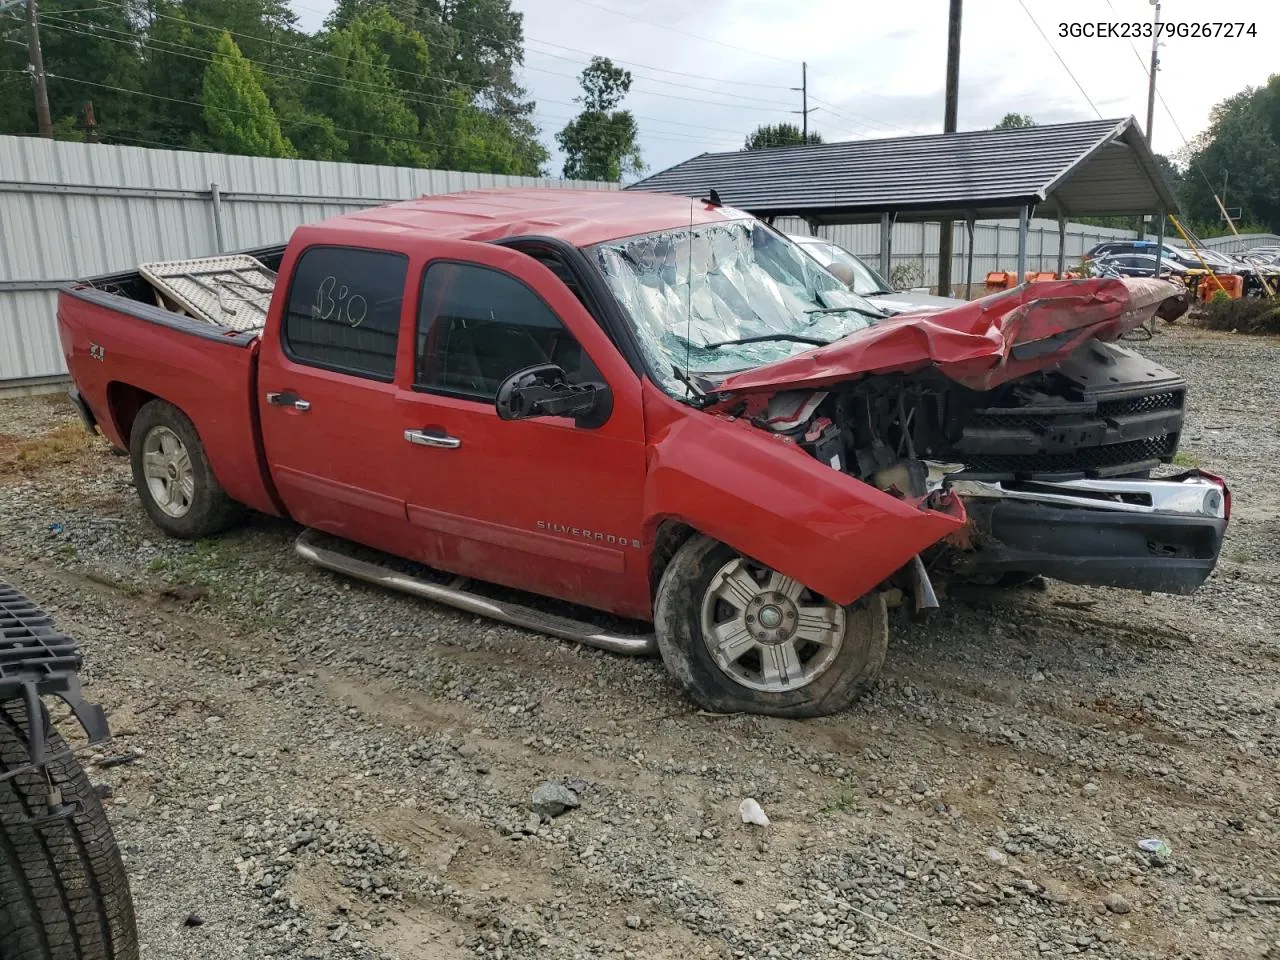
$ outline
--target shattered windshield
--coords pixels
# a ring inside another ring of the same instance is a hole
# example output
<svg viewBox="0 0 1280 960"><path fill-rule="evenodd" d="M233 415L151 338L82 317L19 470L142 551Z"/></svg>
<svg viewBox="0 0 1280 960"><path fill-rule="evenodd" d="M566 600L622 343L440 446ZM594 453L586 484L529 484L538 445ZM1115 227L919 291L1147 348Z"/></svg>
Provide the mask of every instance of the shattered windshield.
<svg viewBox="0 0 1280 960"><path fill-rule="evenodd" d="M688 391L678 371L715 380L734 372L779 360L866 328L885 314L849 289L786 238L754 219L742 219L629 237L598 245L589 252L616 299L627 312L651 367L670 394L683 397Z"/></svg>
<svg viewBox="0 0 1280 960"><path fill-rule="evenodd" d="M811 238L807 238L800 242L804 250L816 258L824 267L836 263L844 264L853 276L852 285L855 292L863 296L872 296L890 294L895 292L889 284L861 260L850 252L830 241L823 241Z"/></svg>

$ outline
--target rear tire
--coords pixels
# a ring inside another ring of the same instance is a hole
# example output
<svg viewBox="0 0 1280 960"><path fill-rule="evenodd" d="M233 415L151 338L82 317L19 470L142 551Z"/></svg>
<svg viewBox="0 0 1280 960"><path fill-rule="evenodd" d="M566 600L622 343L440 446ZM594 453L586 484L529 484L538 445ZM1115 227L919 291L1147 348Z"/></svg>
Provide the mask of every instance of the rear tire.
<svg viewBox="0 0 1280 960"><path fill-rule="evenodd" d="M134 909L123 862L99 799L80 764L71 755L49 761L44 772L24 773L0 783L0 960L137 960L139 953ZM29 761L24 710L12 704L0 704L0 776ZM32 816L43 816L49 787L44 774L61 793L63 803L77 808L71 815L39 824L26 822ZM51 729L46 736L46 757L68 749L61 736Z"/></svg>
<svg viewBox="0 0 1280 960"><path fill-rule="evenodd" d="M134 483L145 511L156 526L172 537L193 539L212 535L234 526L243 516L243 507L229 498L213 474L194 425L180 409L165 401L157 399L148 402L139 411L130 430L130 453Z"/></svg>
<svg viewBox="0 0 1280 960"><path fill-rule="evenodd" d="M744 712L796 718L828 715L846 709L874 684L886 656L889 620L883 595L876 592L845 608L812 593L799 584L743 557L725 544L697 534L678 549L661 576L655 603L655 628L660 651L667 669L701 708L717 712Z"/></svg>

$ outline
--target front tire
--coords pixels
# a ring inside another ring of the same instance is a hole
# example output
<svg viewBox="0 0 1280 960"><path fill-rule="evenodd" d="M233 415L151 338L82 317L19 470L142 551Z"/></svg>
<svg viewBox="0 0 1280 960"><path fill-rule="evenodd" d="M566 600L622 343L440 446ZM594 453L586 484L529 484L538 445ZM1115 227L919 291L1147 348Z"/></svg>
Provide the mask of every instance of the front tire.
<svg viewBox="0 0 1280 960"><path fill-rule="evenodd" d="M137 960L139 953L134 910L123 862L100 801L80 764L73 756L55 757L68 749L61 736L50 729L46 738L46 756L51 758L42 772L26 772L0 782L0 960ZM24 708L0 703L0 776L29 762ZM61 793L62 803L74 807L68 816L32 824L29 819L45 814L50 785Z"/></svg>
<svg viewBox="0 0 1280 960"><path fill-rule="evenodd" d="M797 718L828 715L846 709L873 684L884 662L888 637L887 608L881 593L873 593L847 608L820 597L797 582L736 553L730 546L697 534L677 551L660 579L655 605L655 626L660 651L667 669L700 707L717 712L745 712Z"/></svg>
<svg viewBox="0 0 1280 960"><path fill-rule="evenodd" d="M194 539L218 533L234 525L242 515L243 509L226 495L210 467L194 424L179 408L163 400L155 399L145 404L135 417L130 436L130 453L134 483L145 511L156 526L172 537Z"/></svg>

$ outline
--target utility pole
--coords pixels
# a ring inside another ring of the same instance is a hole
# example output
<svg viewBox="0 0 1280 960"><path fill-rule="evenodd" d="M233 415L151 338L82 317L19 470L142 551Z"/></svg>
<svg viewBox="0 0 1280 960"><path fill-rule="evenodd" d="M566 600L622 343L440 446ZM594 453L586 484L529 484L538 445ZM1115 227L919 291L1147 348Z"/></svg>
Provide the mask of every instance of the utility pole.
<svg viewBox="0 0 1280 960"><path fill-rule="evenodd" d="M962 0L950 0L944 108L944 133L954 133L957 127L959 70L962 12ZM953 222L945 218L940 224L938 275L938 295L951 297L951 273L953 250Z"/></svg>
<svg viewBox="0 0 1280 960"><path fill-rule="evenodd" d="M99 138L97 132L95 114L93 104L91 100L86 100L83 105L82 112L82 120L80 126L84 133L86 143L99 143Z"/></svg>
<svg viewBox="0 0 1280 960"><path fill-rule="evenodd" d="M47 86L39 35L37 0L26 0L28 25L28 44L29 62L35 90L35 106L39 136L50 138L54 136L48 99Z"/></svg>
<svg viewBox="0 0 1280 960"><path fill-rule="evenodd" d="M799 111L790 111L802 115L802 130L804 142L808 142L808 114L820 108L809 108L807 100L807 62L802 62L802 83L801 87L790 89L802 93L802 109Z"/></svg>
<svg viewBox="0 0 1280 960"><path fill-rule="evenodd" d="M1154 8L1154 27L1149 72L1149 84L1145 133L1148 146L1150 147L1152 142L1152 132L1156 91L1156 76L1158 68L1158 52L1161 6L1160 0L1150 0Z"/></svg>

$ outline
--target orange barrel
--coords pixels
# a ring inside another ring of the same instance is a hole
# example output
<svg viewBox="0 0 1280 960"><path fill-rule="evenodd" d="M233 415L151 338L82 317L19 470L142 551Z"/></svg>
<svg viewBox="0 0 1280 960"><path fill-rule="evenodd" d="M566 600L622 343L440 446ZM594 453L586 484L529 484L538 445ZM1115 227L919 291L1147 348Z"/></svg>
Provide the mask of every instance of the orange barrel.
<svg viewBox="0 0 1280 960"><path fill-rule="evenodd" d="M1243 277L1238 275L1217 275L1203 277L1200 282L1198 294L1200 299L1205 302L1212 300L1219 290L1224 290L1229 298L1237 299L1243 296Z"/></svg>
<svg viewBox="0 0 1280 960"><path fill-rule="evenodd" d="M1013 275L1005 272L995 271L997 272L989 272L986 276L985 287L988 292L1003 290L1007 289L1013 285Z"/></svg>
<svg viewBox="0 0 1280 960"><path fill-rule="evenodd" d="M1030 275L1030 282L1039 282L1052 281L1057 279L1057 276L1055 272L1040 271Z"/></svg>

